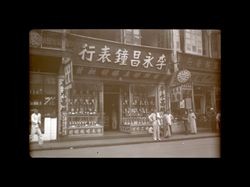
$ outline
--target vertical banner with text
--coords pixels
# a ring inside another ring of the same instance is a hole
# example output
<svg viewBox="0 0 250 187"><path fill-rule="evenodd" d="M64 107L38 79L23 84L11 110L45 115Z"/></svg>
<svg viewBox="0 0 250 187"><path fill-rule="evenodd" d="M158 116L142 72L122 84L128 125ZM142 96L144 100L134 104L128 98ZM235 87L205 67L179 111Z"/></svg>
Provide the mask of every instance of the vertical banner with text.
<svg viewBox="0 0 250 187"><path fill-rule="evenodd" d="M73 69L72 60L69 58L63 60L65 65L64 68L65 84L65 89L69 89L72 88L73 76Z"/></svg>

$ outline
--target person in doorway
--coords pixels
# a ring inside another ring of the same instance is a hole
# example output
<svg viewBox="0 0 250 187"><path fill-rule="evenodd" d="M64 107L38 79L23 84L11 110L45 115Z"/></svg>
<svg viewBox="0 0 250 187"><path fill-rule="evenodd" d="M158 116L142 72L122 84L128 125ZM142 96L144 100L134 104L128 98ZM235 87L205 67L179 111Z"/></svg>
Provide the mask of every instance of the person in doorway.
<svg viewBox="0 0 250 187"><path fill-rule="evenodd" d="M112 129L115 130L117 129L117 110L116 112L115 106L116 105L112 104Z"/></svg>
<svg viewBox="0 0 250 187"><path fill-rule="evenodd" d="M161 126L160 119L161 119L160 115L155 108L152 113L148 116L149 121L152 123L153 129L153 139L156 140L154 141L161 140L160 135L160 124Z"/></svg>
<svg viewBox="0 0 250 187"><path fill-rule="evenodd" d="M40 145L44 144L43 143L42 135L40 127L41 123L41 114L39 113L37 109L34 109L32 114L31 117L31 126L30 141L32 141L34 137L35 134L39 135L38 136L38 144Z"/></svg>
<svg viewBox="0 0 250 187"><path fill-rule="evenodd" d="M190 109L188 116L188 121L190 126L190 130L191 134L196 134L197 132L196 120L196 116L194 112Z"/></svg>

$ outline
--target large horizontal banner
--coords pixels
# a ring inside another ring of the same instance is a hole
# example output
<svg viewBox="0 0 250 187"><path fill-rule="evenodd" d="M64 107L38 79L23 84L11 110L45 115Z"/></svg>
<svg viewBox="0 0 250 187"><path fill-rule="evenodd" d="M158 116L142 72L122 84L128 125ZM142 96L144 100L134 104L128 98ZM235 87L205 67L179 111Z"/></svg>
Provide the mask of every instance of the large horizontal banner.
<svg viewBox="0 0 250 187"><path fill-rule="evenodd" d="M81 64L87 66L102 67L106 67L122 69L135 70L141 70L153 72L167 72L171 65L171 51L163 49L146 47L121 44L116 42L112 42L104 40L98 40L80 36L70 35L68 38L72 45L73 54L72 58L74 64Z"/></svg>

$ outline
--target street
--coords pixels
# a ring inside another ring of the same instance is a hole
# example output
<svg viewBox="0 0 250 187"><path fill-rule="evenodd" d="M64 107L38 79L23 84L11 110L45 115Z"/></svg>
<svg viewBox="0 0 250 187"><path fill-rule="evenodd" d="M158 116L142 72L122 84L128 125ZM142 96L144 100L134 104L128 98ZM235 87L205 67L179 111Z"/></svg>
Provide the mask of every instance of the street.
<svg viewBox="0 0 250 187"><path fill-rule="evenodd" d="M154 158L220 158L220 137L211 137L209 138L205 138L185 140L166 142L157 142L136 144L113 146L95 147L70 149L50 150L44 150L32 151L30 155L31 157L61 158L104 158L102 157L111 158L129 158L139 158L143 157Z"/></svg>

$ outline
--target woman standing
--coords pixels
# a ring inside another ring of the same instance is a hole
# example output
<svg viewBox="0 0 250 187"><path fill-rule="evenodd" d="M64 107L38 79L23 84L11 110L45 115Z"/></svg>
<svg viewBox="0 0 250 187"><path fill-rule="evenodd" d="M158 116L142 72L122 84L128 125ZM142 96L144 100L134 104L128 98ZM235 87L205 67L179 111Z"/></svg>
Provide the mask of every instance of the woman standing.
<svg viewBox="0 0 250 187"><path fill-rule="evenodd" d="M192 110L190 109L188 116L188 121L190 125L190 130L192 134L196 134L197 132L196 120L196 116Z"/></svg>

